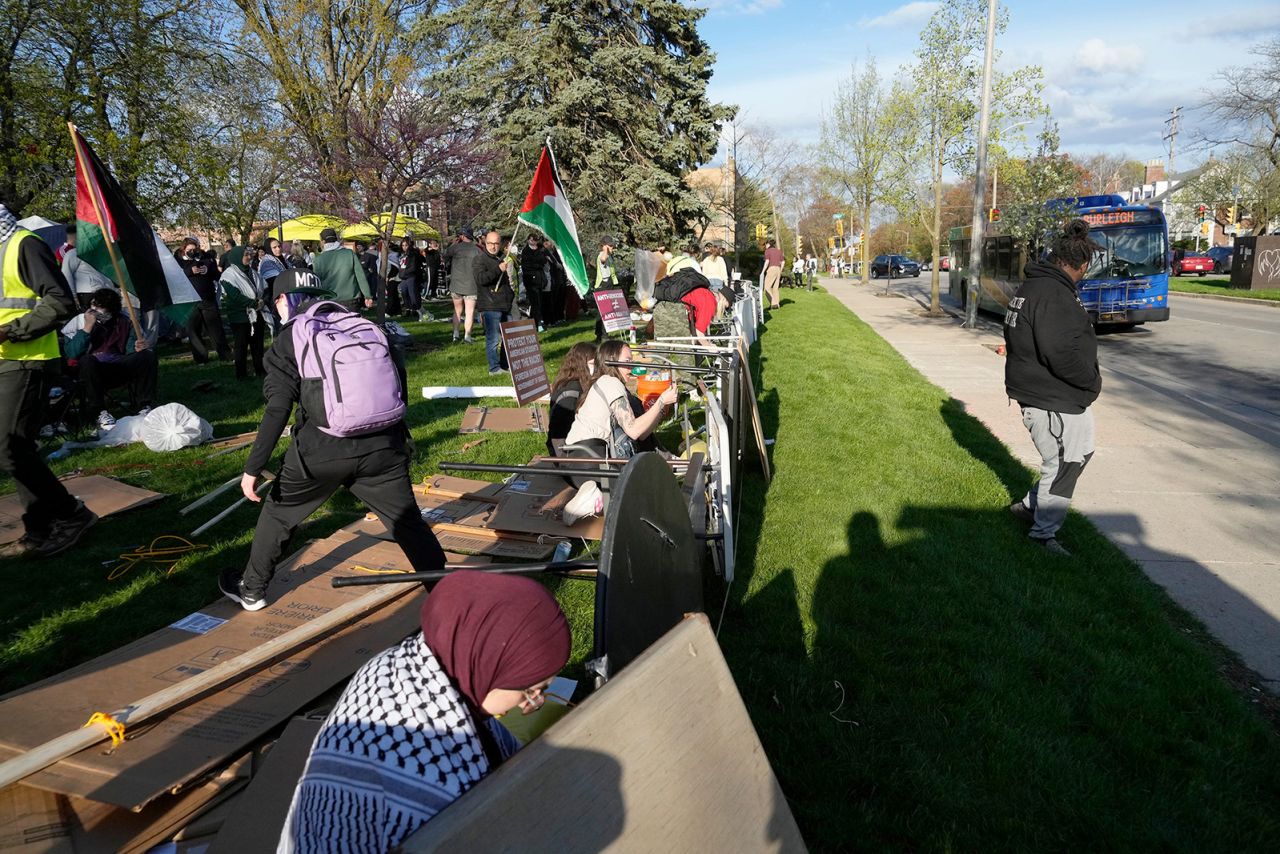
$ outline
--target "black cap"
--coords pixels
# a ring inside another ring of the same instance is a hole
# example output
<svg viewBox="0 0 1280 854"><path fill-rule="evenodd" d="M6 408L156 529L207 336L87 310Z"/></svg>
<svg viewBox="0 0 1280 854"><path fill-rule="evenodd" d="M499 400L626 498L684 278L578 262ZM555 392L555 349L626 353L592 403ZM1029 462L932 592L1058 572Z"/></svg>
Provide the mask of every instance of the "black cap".
<svg viewBox="0 0 1280 854"><path fill-rule="evenodd" d="M463 224L457 230L457 234L470 240L474 240L474 232L471 226Z"/></svg>
<svg viewBox="0 0 1280 854"><path fill-rule="evenodd" d="M295 269L288 269L276 276L272 283L272 302L283 295L293 293L302 293L311 295L317 298L334 297L333 292L324 288L318 276L311 271Z"/></svg>
<svg viewBox="0 0 1280 854"><path fill-rule="evenodd" d="M616 248L618 244L615 239L612 235L606 235L601 238L600 242L602 246L606 246L605 245Z"/></svg>
<svg viewBox="0 0 1280 854"><path fill-rule="evenodd" d="M320 240L327 243L336 241L338 239L338 235L335 229L331 228L325 228L320 233Z"/></svg>

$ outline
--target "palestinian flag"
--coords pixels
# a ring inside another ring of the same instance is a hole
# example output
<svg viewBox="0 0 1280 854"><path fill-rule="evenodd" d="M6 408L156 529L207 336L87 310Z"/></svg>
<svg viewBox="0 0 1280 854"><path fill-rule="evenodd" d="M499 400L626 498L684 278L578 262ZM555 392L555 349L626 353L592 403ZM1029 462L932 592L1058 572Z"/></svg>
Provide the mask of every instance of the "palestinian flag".
<svg viewBox="0 0 1280 854"><path fill-rule="evenodd" d="M549 141L542 152L530 189L518 217L519 221L542 232L558 249L570 281L581 296L585 296L589 290L588 277L580 246L572 211L567 195L557 173Z"/></svg>
<svg viewBox="0 0 1280 854"><path fill-rule="evenodd" d="M173 259L165 245L74 125L69 125L76 161L77 256L135 296L140 311L160 310L177 323L183 323L200 298L178 264Z"/></svg>

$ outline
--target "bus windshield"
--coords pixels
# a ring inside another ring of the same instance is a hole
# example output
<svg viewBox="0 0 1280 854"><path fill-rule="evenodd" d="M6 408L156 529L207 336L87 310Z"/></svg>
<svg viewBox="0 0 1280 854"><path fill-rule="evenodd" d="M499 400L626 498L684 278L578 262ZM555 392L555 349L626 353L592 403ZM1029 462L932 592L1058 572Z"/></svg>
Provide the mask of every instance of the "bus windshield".
<svg viewBox="0 0 1280 854"><path fill-rule="evenodd" d="M1102 229L1090 230L1090 238L1106 249L1096 254L1086 274L1085 279L1113 279L1155 275L1165 271L1167 254L1165 230L1158 226Z"/></svg>

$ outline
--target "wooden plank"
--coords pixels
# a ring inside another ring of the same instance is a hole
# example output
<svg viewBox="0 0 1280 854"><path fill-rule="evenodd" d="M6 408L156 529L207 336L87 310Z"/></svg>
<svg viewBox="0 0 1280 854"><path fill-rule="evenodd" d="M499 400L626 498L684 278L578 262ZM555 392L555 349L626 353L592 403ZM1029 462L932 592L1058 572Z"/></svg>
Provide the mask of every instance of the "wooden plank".
<svg viewBox="0 0 1280 854"><path fill-rule="evenodd" d="M533 839L560 850L767 851L800 852L806 849L786 800L774 776L705 615L697 614L685 619L592 696L404 842L405 853L526 850Z"/></svg>

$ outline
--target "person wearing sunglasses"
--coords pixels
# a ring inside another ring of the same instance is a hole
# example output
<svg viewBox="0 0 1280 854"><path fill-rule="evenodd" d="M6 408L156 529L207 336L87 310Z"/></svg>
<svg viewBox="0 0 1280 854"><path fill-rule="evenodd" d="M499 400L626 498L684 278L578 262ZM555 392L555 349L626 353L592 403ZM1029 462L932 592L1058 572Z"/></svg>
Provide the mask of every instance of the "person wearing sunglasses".
<svg viewBox="0 0 1280 854"><path fill-rule="evenodd" d="M527 715L542 705L546 686L568 661L572 639L565 616L549 591L533 579L458 569L433 587L422 609L422 631L372 659L354 675L319 732L294 795L278 848L278 852L383 852L391 850L474 785L519 748L517 740L494 719L518 707Z"/></svg>

